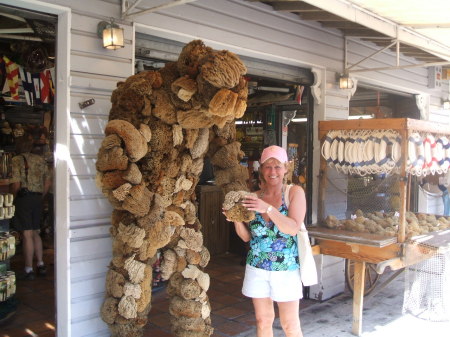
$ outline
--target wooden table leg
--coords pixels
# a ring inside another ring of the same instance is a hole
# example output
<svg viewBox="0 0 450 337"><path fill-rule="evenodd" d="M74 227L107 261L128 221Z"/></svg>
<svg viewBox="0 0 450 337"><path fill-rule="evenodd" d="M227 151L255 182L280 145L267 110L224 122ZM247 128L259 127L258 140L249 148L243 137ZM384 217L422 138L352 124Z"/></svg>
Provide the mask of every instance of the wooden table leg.
<svg viewBox="0 0 450 337"><path fill-rule="evenodd" d="M365 273L365 262L355 261L354 268L354 278L353 301L353 316L352 333L357 336L360 336L362 332L362 321L363 301L364 295Z"/></svg>

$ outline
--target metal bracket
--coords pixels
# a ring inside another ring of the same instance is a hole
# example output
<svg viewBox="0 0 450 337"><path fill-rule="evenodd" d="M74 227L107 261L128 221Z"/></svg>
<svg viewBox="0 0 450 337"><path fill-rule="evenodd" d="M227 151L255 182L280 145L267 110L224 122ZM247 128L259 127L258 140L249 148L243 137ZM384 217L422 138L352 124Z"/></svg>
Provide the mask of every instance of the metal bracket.
<svg viewBox="0 0 450 337"><path fill-rule="evenodd" d="M94 98L90 98L90 99L78 103L79 107L81 110L85 108L94 104L95 104L95 100Z"/></svg>
<svg viewBox="0 0 450 337"><path fill-rule="evenodd" d="M282 111L282 125L285 127L287 127L292 120L296 116L297 110L292 110L288 111Z"/></svg>
<svg viewBox="0 0 450 337"><path fill-rule="evenodd" d="M159 5L145 9L136 11L132 13L132 12L142 0L136 0L133 2L130 0L122 0L122 4L121 17L123 19L131 19L138 16L174 6L185 4L196 1L197 0L174 0L164 4Z"/></svg>
<svg viewBox="0 0 450 337"><path fill-rule="evenodd" d="M376 71L390 70L394 70L410 68L425 67L443 65L449 65L450 61L434 62L423 63L417 64L400 66L400 41L391 37L378 37L356 36L350 37L344 37L344 72L348 74L351 73L356 73ZM388 46L384 47L368 56L353 64L349 68L348 63L348 41L359 39L360 38L371 39L378 39L376 40L384 39L392 41ZM352 68L358 65L367 60L372 58L393 46L396 45L396 66L373 68L368 68L352 70ZM426 50L422 48L421 49Z"/></svg>

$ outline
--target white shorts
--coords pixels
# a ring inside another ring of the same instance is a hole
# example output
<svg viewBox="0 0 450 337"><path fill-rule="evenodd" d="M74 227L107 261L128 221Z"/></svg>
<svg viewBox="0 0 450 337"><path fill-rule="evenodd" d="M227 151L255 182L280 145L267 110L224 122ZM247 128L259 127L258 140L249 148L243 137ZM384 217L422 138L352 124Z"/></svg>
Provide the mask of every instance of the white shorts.
<svg viewBox="0 0 450 337"><path fill-rule="evenodd" d="M302 285L300 275L300 270L288 271L269 271L248 265L246 265L245 274L242 291L243 295L253 298L270 298L274 301L279 302L285 302L298 300L303 297Z"/></svg>

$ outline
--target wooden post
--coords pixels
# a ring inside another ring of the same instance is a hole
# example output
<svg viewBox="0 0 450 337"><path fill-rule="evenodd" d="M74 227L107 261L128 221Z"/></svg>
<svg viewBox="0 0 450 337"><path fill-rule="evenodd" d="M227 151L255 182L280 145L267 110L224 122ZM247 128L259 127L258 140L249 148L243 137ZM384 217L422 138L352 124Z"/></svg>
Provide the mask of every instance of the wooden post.
<svg viewBox="0 0 450 337"><path fill-rule="evenodd" d="M326 174L327 168L327 164L321 154L320 164L319 177L319 183L318 204L318 216L317 220L318 224L324 221L325 217L326 217L325 212L325 197L326 193L325 193L327 185L327 178Z"/></svg>
<svg viewBox="0 0 450 337"><path fill-rule="evenodd" d="M326 193L325 193L327 186L327 163L325 159L320 152L319 179L319 183L318 204L317 225L319 226L321 222L323 222L325 218L325 197ZM319 125L319 133L318 137L319 139L320 149L322 149L323 143L328 131L321 131Z"/></svg>
<svg viewBox="0 0 450 337"><path fill-rule="evenodd" d="M407 177L406 166L408 158L408 142L409 132L406 130L399 130L402 138L402 142L401 146L402 150L402 159L400 169L400 180L399 185L400 193L399 226L397 236L399 244L405 242L406 232L406 218L407 202L408 194L407 190L408 186L408 181Z"/></svg>
<svg viewBox="0 0 450 337"><path fill-rule="evenodd" d="M353 308L353 312L352 335L360 336L362 332L362 319L363 303L365 283L365 261L355 261L354 268L354 275Z"/></svg>

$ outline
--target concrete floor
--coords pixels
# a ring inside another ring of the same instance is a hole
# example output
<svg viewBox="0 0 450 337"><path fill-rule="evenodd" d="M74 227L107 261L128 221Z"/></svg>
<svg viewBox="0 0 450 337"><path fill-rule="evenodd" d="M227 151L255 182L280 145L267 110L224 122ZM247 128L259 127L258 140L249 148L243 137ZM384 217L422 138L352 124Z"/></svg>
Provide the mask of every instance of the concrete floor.
<svg viewBox="0 0 450 337"><path fill-rule="evenodd" d="M373 296L364 299L362 331L361 337L450 337L450 313L448 322L432 322L407 314L402 313L405 284L404 272L397 277L382 290ZM351 333L352 327L352 296L349 291L321 303L317 302L299 311L304 337L346 337L355 336ZM274 326L274 337L280 337L285 336L277 319ZM237 335L241 337L256 336L256 329ZM393 274L386 271L378 281L382 282Z"/></svg>
<svg viewBox="0 0 450 337"><path fill-rule="evenodd" d="M241 294L242 280L245 268L240 264L242 257L231 254L225 254L212 258L207 270L211 278L211 287L208 292L212 308L212 320L215 331L211 337L256 337L255 319L251 300ZM404 288L405 289L403 273L374 296L364 299L362 337L450 337L450 322L432 322L402 313ZM54 281L53 277L52 254L46 254L46 261L49 267L48 275L31 281L17 280L17 296L20 303L18 313L6 324L0 326L0 337L14 337L35 336L44 337L55 336ZM352 295L347 291L342 294L323 302L308 300L301 300L300 316L304 337L352 337ZM144 331L144 336L159 337L171 337L168 306L170 301L164 289L154 294L149 318L150 322ZM274 325L274 337L285 337L277 318ZM19 272L22 265L19 253L13 261ZM378 284L389 278L393 273L385 272L381 277Z"/></svg>

